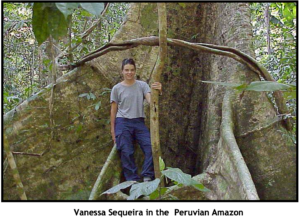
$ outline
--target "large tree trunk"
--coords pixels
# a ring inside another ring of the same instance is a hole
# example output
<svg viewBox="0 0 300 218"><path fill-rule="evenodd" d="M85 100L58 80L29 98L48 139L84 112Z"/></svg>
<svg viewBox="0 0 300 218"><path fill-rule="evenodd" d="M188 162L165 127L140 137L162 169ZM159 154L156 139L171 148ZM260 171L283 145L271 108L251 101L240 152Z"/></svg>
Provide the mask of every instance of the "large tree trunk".
<svg viewBox="0 0 300 218"><path fill-rule="evenodd" d="M286 131L281 122L272 122L276 117L276 111L265 93L247 92L242 94L231 93L221 86L204 84L200 80L210 80L228 82L248 82L259 80L259 76L245 66L230 58L196 52L188 49L170 46L168 50L168 59L161 81L163 85L163 95L160 100L160 129L162 154L167 166L178 167L194 176L212 190L204 196L188 190L174 190L169 191L181 199L207 199L254 200L259 198L265 200L296 200L296 147L286 135ZM136 58L138 78L149 82L158 54L158 47L141 46L130 50L110 52L74 70L58 80L55 88L54 113L57 134L50 151L44 153L50 136L47 101L49 97L49 90L45 89L4 116L4 126L12 151L44 154L40 156L15 156L19 171L28 199L87 199L102 167L113 146L109 134L109 94L101 97L102 88L111 87L120 80L120 63L124 57ZM170 2L167 6L168 22L168 37L193 42L209 43L234 47L253 57L252 38L249 6L245 3L185 3L185 7ZM157 13L156 4L148 3L137 3L132 5L126 20L112 42L120 42L131 39L158 34ZM121 180L118 163L116 158L116 167L100 175L108 181L100 186L103 191ZM11 172L6 172L4 179L4 199L18 199ZM79 98L79 94L93 92L102 103L100 110L95 112L94 107L88 107L93 103L85 98Z"/></svg>

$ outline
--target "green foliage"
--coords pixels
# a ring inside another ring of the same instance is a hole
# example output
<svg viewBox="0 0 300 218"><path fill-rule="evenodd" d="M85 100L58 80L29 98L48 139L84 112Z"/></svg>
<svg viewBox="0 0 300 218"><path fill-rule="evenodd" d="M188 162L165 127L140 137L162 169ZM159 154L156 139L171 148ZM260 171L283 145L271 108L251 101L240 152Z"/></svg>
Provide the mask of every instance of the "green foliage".
<svg viewBox="0 0 300 218"><path fill-rule="evenodd" d="M289 85L296 84L297 76L297 55L296 50L297 30L296 26L297 20L297 2L273 2L271 3L250 3L251 13L251 20L253 27L255 52L257 60L265 66L276 81ZM291 90L284 91L284 96L287 101L287 106L290 112L296 115L295 111L297 111L296 94L296 87ZM267 30L266 13L267 9L269 9L270 21L269 25L270 31L269 38L270 36L270 53L268 53L267 44L267 38L268 34ZM272 102L275 104L275 100L271 97ZM297 133L293 130L294 138Z"/></svg>
<svg viewBox="0 0 300 218"><path fill-rule="evenodd" d="M80 98L86 98L87 100L91 100L93 101L97 99L97 98L93 93L89 92L90 93L83 93L78 96ZM98 102L91 105L88 107L94 107L97 112L101 106L101 100L99 101ZM106 94L111 92L111 89L107 88L103 88L104 91L100 94L100 97L104 96Z"/></svg>
<svg viewBox="0 0 300 218"><path fill-rule="evenodd" d="M149 195L150 200L154 200L160 198L160 196L164 195L168 189L167 187L161 187L157 189Z"/></svg>
<svg viewBox="0 0 300 218"><path fill-rule="evenodd" d="M162 158L159 156L159 163L162 176L160 179L158 178L150 182L137 183L134 181L127 181L119 184L106 191L101 194L113 194L123 189L127 188L131 186L130 194L127 200L135 200L142 196L149 196L150 200L158 199L168 191L169 187L160 187L160 183L165 177L171 179L179 187L186 186L190 186L200 191L205 191L203 192L209 191L203 184L199 183L193 179L192 179L191 175L184 173L180 169L176 168L172 168L168 167L165 171L165 164ZM167 197L177 200L177 198L171 195Z"/></svg>
<svg viewBox="0 0 300 218"><path fill-rule="evenodd" d="M295 99L297 98L297 94L296 90L292 91L287 91L283 93L283 95L286 100L290 100Z"/></svg>
<svg viewBox="0 0 300 218"><path fill-rule="evenodd" d="M9 93L6 91L4 91L3 94L3 101L4 111L8 111L8 110L12 109L15 104L20 102L21 99L17 96L9 96Z"/></svg>
<svg viewBox="0 0 300 218"><path fill-rule="evenodd" d="M106 191L101 194L101 195L106 194L112 194L116 193L121 190L131 186L132 185L136 183L136 181L126 181L124 182L119 184Z"/></svg>
<svg viewBox="0 0 300 218"><path fill-rule="evenodd" d="M253 32L254 32L255 42L254 40L255 51L257 58L270 72L276 79L288 84L294 82L296 78L296 3L292 2L289 3L285 2L280 3L276 2L277 3L251 3ZM267 52L267 37L265 17L266 9L269 5L270 21L270 30L271 52L270 56Z"/></svg>
<svg viewBox="0 0 300 218"><path fill-rule="evenodd" d="M209 189L205 188L203 184L199 183L193 179L192 179L191 175L187 174L183 172L178 168L169 168L166 170L162 171L162 174L166 176L168 178L176 182L178 186L183 185L187 186L191 186L195 188L200 191L209 191Z"/></svg>
<svg viewBox="0 0 300 218"><path fill-rule="evenodd" d="M141 195L147 196L154 192L158 187L160 182L160 179L156 179L154 180L149 182L145 182L141 183L133 184L130 190L130 194L127 200L133 200L138 199Z"/></svg>
<svg viewBox="0 0 300 218"><path fill-rule="evenodd" d="M168 178L179 183L187 186L191 185L192 181L191 175L183 173L179 168L169 168L166 170L162 171L162 174Z"/></svg>
<svg viewBox="0 0 300 218"><path fill-rule="evenodd" d="M101 105L101 101L99 101L99 102L95 104L95 108L96 112L100 107Z"/></svg>
<svg viewBox="0 0 300 218"><path fill-rule="evenodd" d="M95 16L99 16L103 10L104 8L104 3L80 3L80 6L84 9L92 14L97 15Z"/></svg>
<svg viewBox="0 0 300 218"><path fill-rule="evenodd" d="M95 100L96 98L96 97L93 93L89 92L91 93L84 93L79 95L78 97L86 97L89 101L90 99Z"/></svg>
<svg viewBox="0 0 300 218"><path fill-rule="evenodd" d="M76 8L78 8L78 3L55 3L56 7L64 14L65 18L66 20L67 18L67 17L73 13Z"/></svg>
<svg viewBox="0 0 300 218"><path fill-rule="evenodd" d="M3 55L3 93L6 93L5 97L4 112L5 113L12 109L31 95L39 91L48 85L50 80L49 76L52 65L47 51L49 46L47 40L39 46L32 29L33 9L34 5L43 3L21 3L14 2L8 3L3 3ZM123 18L127 10L128 3L111 3L103 17L102 21L97 25L96 29L85 38L81 37L83 33L99 20L98 16L92 14L81 7L79 3L44 3L55 8L63 14L63 18L67 21L69 31L71 29L69 36L58 37L56 44L57 52L64 51L70 45L73 47L77 46L73 51L73 58L72 62L75 62L83 56L108 42L123 22ZM71 64L70 55L59 58L59 64ZM95 109L102 105L98 100L94 105ZM52 16L47 16L54 21L59 17ZM57 78L67 72L58 72ZM41 20L37 20L38 25L44 25ZM109 92L109 90L104 90L103 95ZM40 10L50 10L44 7ZM42 31L41 36L45 38ZM43 14L44 18L48 14Z"/></svg>
<svg viewBox="0 0 300 218"><path fill-rule="evenodd" d="M3 84L4 112L11 110L39 88L35 83L31 82L33 78L34 67L31 59L35 51L34 37L30 28L29 28L31 21L30 22L31 12L30 7L23 3L3 3L3 26L4 30L3 35Z"/></svg>
<svg viewBox="0 0 300 218"><path fill-rule="evenodd" d="M33 8L33 16L32 21L33 31L37 40L39 45L40 45L51 35L54 39L59 40L63 35L64 37L67 33L67 29L68 25L67 21L64 16L56 6L54 3L41 3L35 2Z"/></svg>
<svg viewBox="0 0 300 218"><path fill-rule="evenodd" d="M102 90L102 93L99 95L102 96L106 94L111 93L111 89L109 88L102 88L103 92Z"/></svg>
<svg viewBox="0 0 300 218"><path fill-rule="evenodd" d="M49 36L51 36L58 41L61 37L66 35L67 33L70 19L67 19L79 5L84 9L93 14L99 16L104 8L104 3L41 3L35 2L33 8L33 15L32 19L33 31L37 40L40 46Z"/></svg>
<svg viewBox="0 0 300 218"><path fill-rule="evenodd" d="M292 87L288 85L280 83L269 81L254 81L256 82L251 82L245 89L245 90L250 91L269 91L286 90L291 89Z"/></svg>

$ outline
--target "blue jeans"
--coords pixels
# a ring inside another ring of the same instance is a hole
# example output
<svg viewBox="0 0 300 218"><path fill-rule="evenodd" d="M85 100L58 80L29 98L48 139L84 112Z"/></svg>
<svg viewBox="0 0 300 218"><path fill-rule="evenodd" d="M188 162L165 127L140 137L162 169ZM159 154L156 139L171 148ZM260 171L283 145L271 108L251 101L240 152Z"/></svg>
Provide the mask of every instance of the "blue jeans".
<svg viewBox="0 0 300 218"><path fill-rule="evenodd" d="M117 117L115 123L115 132L117 148L120 152L123 171L126 181L139 181L140 179L137 173L137 168L135 164L134 155L134 150L133 141L136 139L145 156L143 167L141 173L142 177L150 177L152 180L154 177L154 168L152 154L151 142L150 137L150 133L144 122L144 118L138 118L130 119Z"/></svg>

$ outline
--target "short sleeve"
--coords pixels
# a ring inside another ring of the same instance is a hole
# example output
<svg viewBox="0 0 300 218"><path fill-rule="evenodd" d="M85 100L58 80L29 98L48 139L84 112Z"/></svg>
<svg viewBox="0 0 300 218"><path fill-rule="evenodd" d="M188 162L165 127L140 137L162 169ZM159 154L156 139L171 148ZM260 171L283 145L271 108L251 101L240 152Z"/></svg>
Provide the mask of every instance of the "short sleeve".
<svg viewBox="0 0 300 218"><path fill-rule="evenodd" d="M114 102L118 103L118 95L116 87L114 86L111 92L110 101L110 103Z"/></svg>
<svg viewBox="0 0 300 218"><path fill-rule="evenodd" d="M143 86L143 94L146 95L147 93L151 93L151 90L148 84L145 82Z"/></svg>

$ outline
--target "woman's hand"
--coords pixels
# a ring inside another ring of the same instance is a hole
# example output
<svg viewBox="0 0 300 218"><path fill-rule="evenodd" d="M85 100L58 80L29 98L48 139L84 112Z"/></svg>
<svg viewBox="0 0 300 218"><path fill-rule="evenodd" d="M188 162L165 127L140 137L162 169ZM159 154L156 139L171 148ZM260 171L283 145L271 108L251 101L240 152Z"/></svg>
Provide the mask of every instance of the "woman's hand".
<svg viewBox="0 0 300 218"><path fill-rule="evenodd" d="M115 132L113 132L115 131L111 132L112 139L115 145L116 141L115 136Z"/></svg>
<svg viewBox="0 0 300 218"><path fill-rule="evenodd" d="M158 90L159 90L161 96L162 92L162 84L159 82L154 82L151 86L151 88Z"/></svg>

